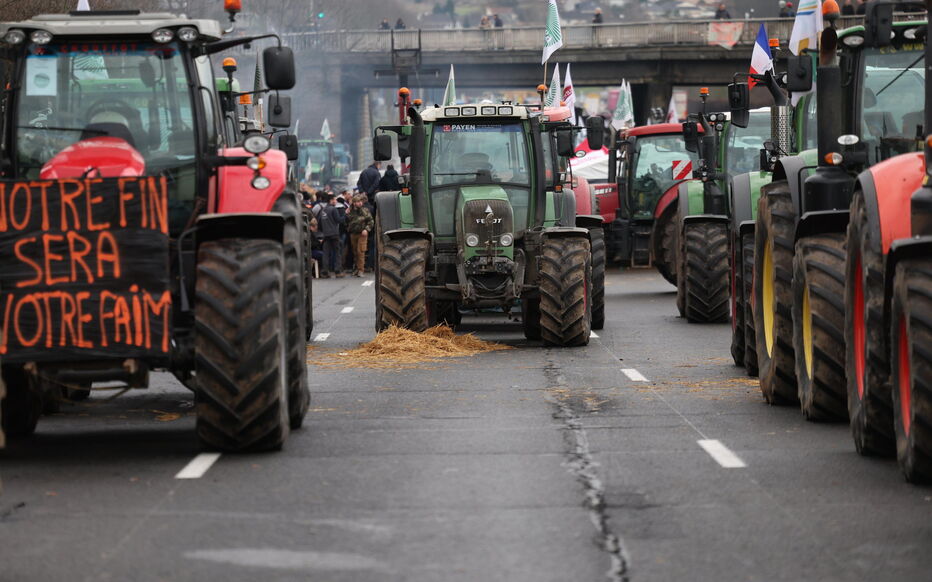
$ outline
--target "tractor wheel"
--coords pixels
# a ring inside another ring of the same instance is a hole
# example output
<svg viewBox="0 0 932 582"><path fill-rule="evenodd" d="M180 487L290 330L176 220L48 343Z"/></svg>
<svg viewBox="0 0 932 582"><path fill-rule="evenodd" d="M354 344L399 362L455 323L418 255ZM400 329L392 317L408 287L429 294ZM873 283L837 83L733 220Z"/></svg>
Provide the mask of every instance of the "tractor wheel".
<svg viewBox="0 0 932 582"><path fill-rule="evenodd" d="M744 366L745 348L745 307L743 290L744 286L742 272L743 265L742 256L742 247L739 241L734 241L732 249L730 267L730 296L732 335L730 350L735 366Z"/></svg>
<svg viewBox="0 0 932 582"><path fill-rule="evenodd" d="M605 281L606 259L606 246L604 236L604 232L602 228L589 229L591 248L592 273L591 282L592 291L591 296L591 311L592 315L591 328L597 330L603 329L605 320Z"/></svg>
<svg viewBox="0 0 932 582"><path fill-rule="evenodd" d="M808 421L841 421L847 419L847 394L845 386L844 349L844 285L845 235L840 233L804 237L796 242L794 262L792 314L796 377L802 413Z"/></svg>
<svg viewBox="0 0 932 582"><path fill-rule="evenodd" d="M653 236L659 238L654 250L654 259L657 270L670 284L677 285L677 257L679 216L675 204L669 207L656 221L653 228Z"/></svg>
<svg viewBox="0 0 932 582"><path fill-rule="evenodd" d="M301 219L303 238L303 247L305 250L304 260L305 302L305 340L310 341L313 334L313 275L312 252L312 240L313 234L310 230L309 220L302 214Z"/></svg>
<svg viewBox="0 0 932 582"><path fill-rule="evenodd" d="M426 290L426 273L430 244L427 239L384 240L379 258L379 266L377 304L380 319L379 328L384 329L391 325L407 328L417 332L423 332L428 328L430 318Z"/></svg>
<svg viewBox="0 0 932 582"><path fill-rule="evenodd" d="M287 370L289 417L290 429L297 429L301 427L310 403L307 369L307 336L306 332L307 312L307 281L306 277L307 263L301 225L303 219L296 195L286 192L275 204L274 210L281 213L284 218L283 243L285 274L284 287L287 324Z"/></svg>
<svg viewBox="0 0 932 582"><path fill-rule="evenodd" d="M758 376L758 361L756 347L756 340L755 323L753 309L753 297L754 243L754 234L746 234L741 237L741 245L742 249L741 256L742 265L741 266L743 291L741 291L744 304L744 315L743 319L745 331L745 343L744 366L748 375L754 377Z"/></svg>
<svg viewBox="0 0 932 582"><path fill-rule="evenodd" d="M848 225L845 297L845 345L849 420L857 452L866 455L892 455L895 449L895 440L893 428L893 413L889 380L889 355L886 335L890 329L884 323L885 292L883 258L880 252L880 233L869 225L863 193L855 191Z"/></svg>
<svg viewBox="0 0 932 582"><path fill-rule="evenodd" d="M288 324L284 293L284 252L281 243L267 240L243 239L221 239L202 243L198 251L195 316L195 357L197 384L197 434L203 444L211 448L235 452L280 449L289 434L287 354L288 346Z"/></svg>
<svg viewBox="0 0 932 582"><path fill-rule="evenodd" d="M753 283L753 318L755 323L756 345L761 391L766 401L771 404L796 404L798 400L795 378L791 309L792 297L792 276L796 215L788 187L784 180L770 184L759 200L755 237Z"/></svg>
<svg viewBox="0 0 932 582"><path fill-rule="evenodd" d="M591 328L591 254L589 241L583 238L567 238L547 238L542 247L540 261L540 323L542 339L545 343L562 347L588 345Z"/></svg>
<svg viewBox="0 0 932 582"><path fill-rule="evenodd" d="M6 395L2 402L2 428L5 435L12 438L28 436L34 433L39 419L43 412L43 400L40 394L31 388L29 378L22 366L6 365L2 367L2 379L6 387Z"/></svg>
<svg viewBox="0 0 932 582"><path fill-rule="evenodd" d="M892 396L897 455L900 466L907 480L916 483L932 483L932 262L928 259L905 260L897 265L894 283L891 334Z"/></svg>
<svg viewBox="0 0 932 582"><path fill-rule="evenodd" d="M378 333L385 330L388 326L383 319L381 288L381 271L380 267L381 257L383 252L382 229L380 217L377 215L375 218L375 233L376 238L375 245L375 257L373 258L374 272L375 319L375 331Z"/></svg>
<svg viewBox="0 0 932 582"><path fill-rule="evenodd" d="M521 302L522 324L525 337L531 341L540 341L542 338L541 323L540 302L540 298L532 298L522 297Z"/></svg>
<svg viewBox="0 0 932 582"><path fill-rule="evenodd" d="M691 222L683 225L684 244L680 246L684 252L680 262L678 274L683 283L684 295L684 315L689 323L710 323L727 321L729 314L729 276L728 225L721 222Z"/></svg>
<svg viewBox="0 0 932 582"><path fill-rule="evenodd" d="M676 280L675 284L677 288L676 299L676 306L680 317L686 317L686 286L683 268L686 254L685 245L685 238L682 231L678 231L678 235L676 238L677 246L677 250L674 263L676 266Z"/></svg>

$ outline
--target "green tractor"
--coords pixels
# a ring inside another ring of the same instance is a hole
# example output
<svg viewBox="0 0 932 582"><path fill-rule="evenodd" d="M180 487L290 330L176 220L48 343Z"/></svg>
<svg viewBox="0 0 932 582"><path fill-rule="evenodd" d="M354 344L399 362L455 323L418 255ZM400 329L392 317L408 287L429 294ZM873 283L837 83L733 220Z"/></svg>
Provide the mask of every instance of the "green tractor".
<svg viewBox="0 0 932 582"><path fill-rule="evenodd" d="M799 405L808 420L844 420L850 413L853 430L857 436L859 419L864 417L846 385L848 373L845 358L846 231L857 173L884 159L920 148L922 137L917 138L917 125L921 125L924 88L924 39L913 32L925 22L907 21L892 23L893 44L885 47L877 43L870 7L864 25L837 31L831 25L822 32L817 70L813 76L812 56L805 54L788 59L788 90L805 93L816 79L817 150L781 158L774 167L773 181L761 189L755 233L752 300L761 391L767 403ZM838 14L824 14L831 24Z"/></svg>
<svg viewBox="0 0 932 582"><path fill-rule="evenodd" d="M548 159L544 149L552 147L560 158L574 155L573 127L544 129L546 115L524 106L506 103L436 107L419 112L414 108L407 108L405 125L377 127L373 145L376 160L392 159L394 141L400 158L410 164L401 192L382 192L377 195L376 330L395 325L419 331L438 323L458 324L460 308L501 308L508 312L520 301L525 337L558 346L587 345L591 329L592 297L591 232L584 221L578 226L574 193L563 190L565 176L555 168L553 155ZM594 118L587 125L590 147L601 148L603 120Z"/></svg>
<svg viewBox="0 0 932 582"><path fill-rule="evenodd" d="M770 113L759 109L750 116L751 122L747 127L738 127L729 122L725 113L696 114L683 124L683 134L687 150L698 152L699 158L694 180L681 183L678 188L679 228L677 279L677 306L681 315L691 323L727 322L730 314L731 278L731 228L733 205L729 197L732 176L749 172L759 164L759 152L766 137L770 135ZM705 101L708 92L702 92L701 97Z"/></svg>

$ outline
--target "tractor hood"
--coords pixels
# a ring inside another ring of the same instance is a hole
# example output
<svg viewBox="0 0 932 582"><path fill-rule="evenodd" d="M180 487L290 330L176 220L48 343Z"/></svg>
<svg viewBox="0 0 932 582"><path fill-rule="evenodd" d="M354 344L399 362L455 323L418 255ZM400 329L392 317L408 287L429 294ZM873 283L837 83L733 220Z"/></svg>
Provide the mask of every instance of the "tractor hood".
<svg viewBox="0 0 932 582"><path fill-rule="evenodd" d="M508 195L502 187L497 185L460 186L457 209L457 241L467 261L473 257L482 256L493 256L513 258L514 238L514 221L513 212ZM506 234L510 235L513 241L506 245L502 244L502 236Z"/></svg>

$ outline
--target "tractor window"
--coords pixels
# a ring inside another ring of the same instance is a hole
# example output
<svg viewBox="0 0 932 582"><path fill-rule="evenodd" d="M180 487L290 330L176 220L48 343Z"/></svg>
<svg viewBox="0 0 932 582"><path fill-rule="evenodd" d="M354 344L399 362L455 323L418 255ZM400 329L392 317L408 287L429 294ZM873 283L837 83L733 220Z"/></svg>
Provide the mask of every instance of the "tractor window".
<svg viewBox="0 0 932 582"><path fill-rule="evenodd" d="M764 141L770 139L771 133L771 121L770 110L751 112L747 128L740 128L733 125L729 126L728 135L727 163L726 172L731 176L757 171L760 169L760 152Z"/></svg>
<svg viewBox="0 0 932 582"><path fill-rule="evenodd" d="M920 150L922 137L917 137L917 127L923 124L924 82L924 45L916 44L898 48L864 49L864 78L861 96L861 138L866 144L870 164L903 153Z"/></svg>
<svg viewBox="0 0 932 582"><path fill-rule="evenodd" d="M216 126L216 118L214 96L216 88L213 71L208 56L202 55L194 60L200 86L206 89L200 91L200 98L202 99L205 115L208 143L217 144L218 130Z"/></svg>
<svg viewBox="0 0 932 582"><path fill-rule="evenodd" d="M12 80L14 63L11 59L7 58L5 52L0 52L0 160L8 159L6 148L6 123L11 94L9 88Z"/></svg>
<svg viewBox="0 0 932 582"><path fill-rule="evenodd" d="M804 133L801 150L814 149L818 147L818 129L817 106L817 99L811 94L806 100L806 110L804 124Z"/></svg>
<svg viewBox="0 0 932 582"><path fill-rule="evenodd" d="M697 166L698 157L696 153L686 151L682 133L639 137L636 143L636 151L632 165L632 174L630 203L633 218L651 218L657 203L664 193L679 182L691 178L693 169Z"/></svg>

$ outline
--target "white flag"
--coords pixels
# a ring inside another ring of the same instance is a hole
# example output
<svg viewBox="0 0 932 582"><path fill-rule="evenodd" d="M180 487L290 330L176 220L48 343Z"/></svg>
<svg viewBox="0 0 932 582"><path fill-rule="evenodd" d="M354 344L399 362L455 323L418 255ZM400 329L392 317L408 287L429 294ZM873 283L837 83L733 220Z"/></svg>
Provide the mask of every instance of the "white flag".
<svg viewBox="0 0 932 582"><path fill-rule="evenodd" d="M614 129L618 130L635 126L634 125L633 103L631 99L631 94L630 85L627 81L623 80L619 88L619 93L611 124Z"/></svg>
<svg viewBox="0 0 932 582"><path fill-rule="evenodd" d="M805 49L818 50L819 35L823 29L823 21L821 0L802 0L798 7L790 37L789 46L790 50L794 55L798 55Z"/></svg>
<svg viewBox="0 0 932 582"><path fill-rule="evenodd" d="M562 33L556 0L549 0L544 37L544 43L542 60L542 64L546 63L551 55L557 50L563 46L563 40Z"/></svg>
<svg viewBox="0 0 932 582"><path fill-rule="evenodd" d="M563 101L570 110L571 114L571 122L575 125L577 122L576 118L575 105L576 98L570 71L570 66L568 63L564 80L563 91Z"/></svg>
<svg viewBox="0 0 932 582"><path fill-rule="evenodd" d="M675 101L675 96L671 94L671 98L668 106L668 110L665 121L668 123L675 123L679 121L677 109Z"/></svg>
<svg viewBox="0 0 932 582"><path fill-rule="evenodd" d="M88 0L79 0L78 3L78 7L77 5L76 11L90 11L91 9Z"/></svg>
<svg viewBox="0 0 932 582"><path fill-rule="evenodd" d="M332 136L329 124L329 121L326 117L322 125L320 133L321 137L325 140L330 140Z"/></svg>
<svg viewBox="0 0 932 582"><path fill-rule="evenodd" d="M448 81L445 89L442 101L442 106L455 105L456 103L456 93L454 75L454 68L451 63Z"/></svg>
<svg viewBox="0 0 932 582"><path fill-rule="evenodd" d="M557 63L554 68L551 83L547 93L545 96L544 106L546 107L559 106L562 93L561 85L560 81L559 64Z"/></svg>

